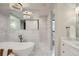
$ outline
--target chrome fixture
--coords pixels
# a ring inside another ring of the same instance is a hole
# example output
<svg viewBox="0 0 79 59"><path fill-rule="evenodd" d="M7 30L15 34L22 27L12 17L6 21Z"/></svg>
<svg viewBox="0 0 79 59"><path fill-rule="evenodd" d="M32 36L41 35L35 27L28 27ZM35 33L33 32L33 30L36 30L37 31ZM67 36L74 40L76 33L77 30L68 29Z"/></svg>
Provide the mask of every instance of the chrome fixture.
<svg viewBox="0 0 79 59"><path fill-rule="evenodd" d="M23 38L22 35L18 35L18 36L20 40L20 42L23 42Z"/></svg>

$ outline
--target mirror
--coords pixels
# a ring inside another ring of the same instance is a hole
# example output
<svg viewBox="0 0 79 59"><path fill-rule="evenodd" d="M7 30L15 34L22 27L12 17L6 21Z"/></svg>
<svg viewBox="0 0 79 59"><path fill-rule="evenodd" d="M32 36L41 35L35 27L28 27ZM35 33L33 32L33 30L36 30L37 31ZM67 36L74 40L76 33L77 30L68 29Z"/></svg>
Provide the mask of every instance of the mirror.
<svg viewBox="0 0 79 59"><path fill-rule="evenodd" d="M39 20L36 20L32 19L30 20L20 20L20 26L22 30L39 30Z"/></svg>
<svg viewBox="0 0 79 59"><path fill-rule="evenodd" d="M10 17L10 28L12 31L17 30L39 30L39 20L37 19L21 19L16 16L11 14Z"/></svg>

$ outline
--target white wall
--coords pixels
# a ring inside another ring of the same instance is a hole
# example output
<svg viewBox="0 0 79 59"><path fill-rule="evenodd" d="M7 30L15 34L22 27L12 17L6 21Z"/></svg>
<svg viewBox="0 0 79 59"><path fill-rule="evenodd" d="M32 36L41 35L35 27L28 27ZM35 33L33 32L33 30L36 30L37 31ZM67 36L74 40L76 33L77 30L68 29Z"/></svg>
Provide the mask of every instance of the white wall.
<svg viewBox="0 0 79 59"><path fill-rule="evenodd" d="M56 18L56 34L55 43L56 47L55 45L56 49L56 55L60 55L60 49L61 37L66 37L66 31L65 27L68 26L69 26L73 25L75 29L76 14L75 16L75 4L56 4L56 5L53 11L54 11Z"/></svg>
<svg viewBox="0 0 79 59"><path fill-rule="evenodd" d="M8 21L7 17L1 14L0 15L0 42L7 41L7 35L8 37L7 32L8 28L7 30L8 25L7 27L8 23L7 19Z"/></svg>

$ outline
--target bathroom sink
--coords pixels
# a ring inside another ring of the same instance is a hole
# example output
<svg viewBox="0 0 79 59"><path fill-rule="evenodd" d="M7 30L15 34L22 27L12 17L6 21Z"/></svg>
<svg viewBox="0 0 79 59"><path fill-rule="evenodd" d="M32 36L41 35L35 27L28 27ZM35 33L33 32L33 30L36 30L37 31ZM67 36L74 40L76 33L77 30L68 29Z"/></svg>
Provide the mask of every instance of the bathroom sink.
<svg viewBox="0 0 79 59"><path fill-rule="evenodd" d="M70 41L72 44L73 45L78 48L79 48L79 41L75 40L72 40Z"/></svg>
<svg viewBox="0 0 79 59"><path fill-rule="evenodd" d="M23 43L17 42L0 42L0 48L4 49L4 51L10 49L12 49L14 53L15 56L26 56L30 55L34 47L34 43L32 42L21 42ZM6 55L5 53L4 55Z"/></svg>

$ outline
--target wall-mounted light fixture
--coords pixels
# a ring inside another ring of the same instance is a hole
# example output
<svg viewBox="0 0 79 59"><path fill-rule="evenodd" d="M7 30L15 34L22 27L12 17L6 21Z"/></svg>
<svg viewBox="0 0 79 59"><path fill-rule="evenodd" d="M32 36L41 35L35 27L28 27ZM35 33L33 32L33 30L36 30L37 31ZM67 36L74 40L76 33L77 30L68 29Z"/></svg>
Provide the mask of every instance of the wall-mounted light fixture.
<svg viewBox="0 0 79 59"><path fill-rule="evenodd" d="M23 14L23 18L26 19L30 19L32 14L32 12L28 11L24 11Z"/></svg>
<svg viewBox="0 0 79 59"><path fill-rule="evenodd" d="M16 10L19 11L17 10L22 11L23 7L22 3L10 3L9 6L12 10Z"/></svg>

